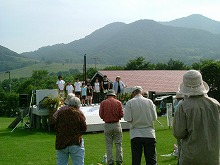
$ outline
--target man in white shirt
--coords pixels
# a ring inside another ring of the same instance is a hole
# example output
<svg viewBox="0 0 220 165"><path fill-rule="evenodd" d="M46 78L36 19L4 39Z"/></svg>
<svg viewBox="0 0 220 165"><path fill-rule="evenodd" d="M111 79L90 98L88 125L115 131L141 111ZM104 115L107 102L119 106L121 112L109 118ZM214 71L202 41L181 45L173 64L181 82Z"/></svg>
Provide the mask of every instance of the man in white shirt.
<svg viewBox="0 0 220 165"><path fill-rule="evenodd" d="M132 159L132 165L140 165L141 163L142 150L144 147L144 152L146 163L146 164L155 165L157 164L156 155L156 138L154 126L153 120L154 122L157 118L156 106L154 104L151 100L142 96L142 87L138 86L134 86L136 87L133 87L132 94L133 98L126 103L126 105L124 113L124 120L130 123L130 137L131 141Z"/></svg>
<svg viewBox="0 0 220 165"><path fill-rule="evenodd" d="M66 81L62 80L62 76L60 75L59 74L58 79L56 83L59 90L59 93L61 97L64 97L64 90L65 82Z"/></svg>
<svg viewBox="0 0 220 165"><path fill-rule="evenodd" d="M79 80L79 78L76 78L76 82L74 84L75 96L79 98L80 100L81 94L81 88L82 84Z"/></svg>
<svg viewBox="0 0 220 165"><path fill-rule="evenodd" d="M67 86L66 87L67 96L69 93L73 93L74 87L73 89L72 83L73 82L69 81Z"/></svg>
<svg viewBox="0 0 220 165"><path fill-rule="evenodd" d="M99 104L100 102L100 87L101 89L98 77L96 77L95 82L93 88L93 93L94 99L93 100L95 104Z"/></svg>

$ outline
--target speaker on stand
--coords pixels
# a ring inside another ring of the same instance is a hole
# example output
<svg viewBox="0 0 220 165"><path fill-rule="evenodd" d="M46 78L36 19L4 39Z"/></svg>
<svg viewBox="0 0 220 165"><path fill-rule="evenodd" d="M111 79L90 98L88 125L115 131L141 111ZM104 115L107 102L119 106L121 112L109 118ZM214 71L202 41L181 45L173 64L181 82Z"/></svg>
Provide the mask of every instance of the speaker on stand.
<svg viewBox="0 0 220 165"><path fill-rule="evenodd" d="M28 114L29 112L29 107L30 109L28 102L28 94L19 94L19 113L20 113L18 117L18 121L19 121L16 125L12 130L11 132L13 132L18 126L20 124L22 129L26 128L30 128L30 127L27 122L24 121L24 117L25 117L30 114Z"/></svg>

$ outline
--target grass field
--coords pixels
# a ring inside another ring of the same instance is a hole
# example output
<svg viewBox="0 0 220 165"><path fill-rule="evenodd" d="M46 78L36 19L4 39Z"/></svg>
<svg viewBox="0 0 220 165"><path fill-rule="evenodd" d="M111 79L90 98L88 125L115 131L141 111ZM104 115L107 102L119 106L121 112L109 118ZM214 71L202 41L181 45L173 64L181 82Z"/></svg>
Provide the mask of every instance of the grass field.
<svg viewBox="0 0 220 165"><path fill-rule="evenodd" d="M3 165L56 165L55 150L54 144L55 142L55 132L48 132L40 130L26 129L22 129L19 127L12 132L7 128L9 124L13 121L13 118L8 118L0 117L0 164ZM159 117L159 122L163 123L164 127L160 126L157 122L155 123L157 140L157 157L159 165L173 165L177 163L177 159L173 156L160 156L173 153L173 145L176 141L172 134L172 130L166 126L166 117ZM96 165L101 162L105 153L104 133L88 133L83 135L85 143L85 148L86 152L85 157L85 165ZM131 165L131 156L130 145L129 132L124 130L123 135L123 147L124 165ZM144 159L142 159L142 164L144 165L145 163Z"/></svg>
<svg viewBox="0 0 220 165"><path fill-rule="evenodd" d="M56 73L60 71L69 71L69 69L78 69L82 74L83 70L83 64L69 64L53 63L49 64L43 63L39 63L37 64L33 64L33 65L21 68L20 69L10 70L11 74L11 75L12 80L14 78L29 77L32 75L32 71L35 70L46 70L50 73ZM2 81L6 79L8 79L9 75L8 74L4 72L0 72L0 81ZM106 65L97 64L96 67L98 69L100 69L106 67ZM87 68L95 67L95 65L93 64L87 64Z"/></svg>

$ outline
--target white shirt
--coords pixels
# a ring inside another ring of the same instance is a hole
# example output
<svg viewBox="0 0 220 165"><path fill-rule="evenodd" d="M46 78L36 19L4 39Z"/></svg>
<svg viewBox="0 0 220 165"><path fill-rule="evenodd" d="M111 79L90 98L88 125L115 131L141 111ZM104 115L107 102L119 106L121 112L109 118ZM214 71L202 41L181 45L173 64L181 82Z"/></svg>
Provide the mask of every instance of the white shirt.
<svg viewBox="0 0 220 165"><path fill-rule="evenodd" d="M156 137L155 132L153 121L155 121L157 118L156 106L154 104L150 99L145 98L140 94L138 94L132 99L127 102L126 105L124 113L124 120L129 122L130 124L130 139L132 139L136 137L143 137L154 138Z"/></svg>
<svg viewBox="0 0 220 165"><path fill-rule="evenodd" d="M81 88L82 84L81 82L76 82L74 83L75 91L76 92L81 92Z"/></svg>
<svg viewBox="0 0 220 165"><path fill-rule="evenodd" d="M64 80L59 80L55 83L58 85L59 90L64 90L64 86L65 82Z"/></svg>
<svg viewBox="0 0 220 165"><path fill-rule="evenodd" d="M73 93L73 91L74 89L72 85L67 85L66 88L67 94L72 93Z"/></svg>
<svg viewBox="0 0 220 165"><path fill-rule="evenodd" d="M94 85L94 92L100 92L100 83L99 82L95 82Z"/></svg>

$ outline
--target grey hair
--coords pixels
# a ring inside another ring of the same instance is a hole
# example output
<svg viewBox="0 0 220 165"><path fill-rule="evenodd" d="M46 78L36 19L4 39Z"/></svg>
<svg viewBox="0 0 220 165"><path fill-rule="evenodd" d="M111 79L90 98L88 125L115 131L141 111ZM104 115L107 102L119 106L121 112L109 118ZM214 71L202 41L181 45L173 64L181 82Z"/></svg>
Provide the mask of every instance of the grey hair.
<svg viewBox="0 0 220 165"><path fill-rule="evenodd" d="M75 108L80 108L81 104L81 102L79 98L77 97L73 97L69 99L68 105Z"/></svg>

